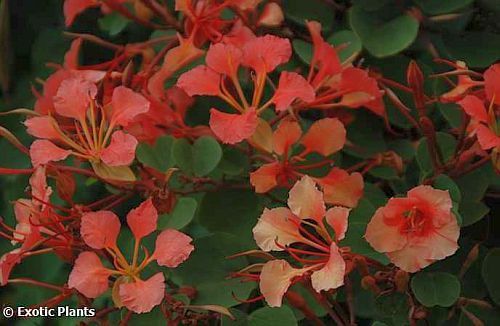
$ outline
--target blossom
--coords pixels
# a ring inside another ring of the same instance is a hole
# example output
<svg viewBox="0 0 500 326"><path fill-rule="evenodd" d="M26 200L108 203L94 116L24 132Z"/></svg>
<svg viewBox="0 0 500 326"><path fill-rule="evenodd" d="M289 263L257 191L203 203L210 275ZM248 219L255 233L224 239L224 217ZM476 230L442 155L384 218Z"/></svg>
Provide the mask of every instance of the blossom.
<svg viewBox="0 0 500 326"><path fill-rule="evenodd" d="M263 265L259 275L259 287L262 295L270 307L281 307L282 298L288 289L296 280L306 277L310 278L313 289L319 292L325 290L335 289L343 285L346 268L343 249L338 247L338 242L344 238L347 229L349 209L337 206L327 209L322 195L312 178L304 175L293 187L289 192L288 207L281 207L270 209L265 208L262 214L253 230L254 238L259 248L265 251L286 251L301 267L293 267L287 260L270 260ZM307 231L302 224L306 222L314 231ZM334 237L328 232L327 225L334 231ZM305 254L306 258L300 256Z"/></svg>
<svg viewBox="0 0 500 326"><path fill-rule="evenodd" d="M283 120L273 133L270 129L259 139L253 139L255 147L260 145L255 142L262 142L269 138L272 140L268 153L270 162L264 164L254 171L250 173L250 181L252 185L257 193L264 193L269 191L278 186L283 186L287 185L289 181L294 182L302 175L302 171L310 168L310 166L302 164L303 158L308 154L313 153L317 153L326 158L342 149L346 140L346 131L344 126L337 118L325 118L316 121L312 124L307 132L303 136L300 125L297 122L289 120ZM302 145L302 151L291 155L293 146ZM327 158L321 164L327 164L331 162ZM318 166L313 164L312 167Z"/></svg>
<svg viewBox="0 0 500 326"><path fill-rule="evenodd" d="M106 179L122 179L129 182L129 175L133 175L131 172L122 176L116 173L103 173L106 169L97 169L96 166L104 164L111 172L114 167L128 167L135 158L135 152L138 142L135 137L119 129L128 126L138 115L146 113L149 109L150 103L141 95L124 86L114 87L110 102L101 104L96 100L97 90L96 85L88 80L77 77L72 77L62 81L54 98L55 115L49 116L34 117L27 120L25 124L29 133L42 139L34 141L30 148L30 154L33 166L37 167L55 161L60 161L72 155L89 160L98 175ZM72 119L68 128L66 118Z"/></svg>
<svg viewBox="0 0 500 326"><path fill-rule="evenodd" d="M386 254L395 265L407 272L415 272L435 262L453 254L458 248L457 240L460 230L456 218L452 212L452 202L448 191L438 190L428 186L419 186L410 190L405 198L391 198L387 204L377 210L368 225L366 231L365 238L375 250Z"/></svg>
<svg viewBox="0 0 500 326"><path fill-rule="evenodd" d="M84 295L90 298L97 298L109 288L109 276L114 275L120 275L116 284L120 303L135 313L142 313L149 312L163 300L165 292L165 280L162 273L158 273L146 280L142 280L140 276L141 271L154 260L161 266L176 267L188 258L194 247L191 243L192 239L188 236L174 229L165 229L157 236L155 252L151 255L145 249L143 261L138 263L140 243L143 238L156 231L158 214L150 197L137 207L129 212L126 219L134 237L134 251L131 263L127 261L122 252L117 246L116 241L120 231L120 220L112 211L104 211L88 212L82 215L80 231L83 240L91 249L105 249L113 258L114 269L105 268L98 255L92 251L85 251L79 255L69 277L68 286L77 290Z"/></svg>
<svg viewBox="0 0 500 326"><path fill-rule="evenodd" d="M350 174L346 171L337 167L333 167L327 175L320 178L316 178L316 180L323 190L325 201L330 204L336 205L340 205L348 207L353 207L357 206L359 200L363 194L364 184L362 175L358 172L354 172Z"/></svg>

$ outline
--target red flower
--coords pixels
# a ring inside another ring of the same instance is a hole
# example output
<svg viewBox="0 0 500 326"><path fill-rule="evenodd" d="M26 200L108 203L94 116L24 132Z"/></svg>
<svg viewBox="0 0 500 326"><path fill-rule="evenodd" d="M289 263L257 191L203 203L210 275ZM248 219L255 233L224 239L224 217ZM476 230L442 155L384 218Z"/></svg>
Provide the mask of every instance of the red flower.
<svg viewBox="0 0 500 326"><path fill-rule="evenodd" d="M391 198L385 206L378 209L367 227L365 237L374 249L380 252L386 253L390 260L398 267L408 272L415 272L435 262L453 254L458 248L457 241L460 231L456 218L451 211L452 203L448 191L438 190L428 186L418 186L408 192L407 197L401 198Z"/></svg>

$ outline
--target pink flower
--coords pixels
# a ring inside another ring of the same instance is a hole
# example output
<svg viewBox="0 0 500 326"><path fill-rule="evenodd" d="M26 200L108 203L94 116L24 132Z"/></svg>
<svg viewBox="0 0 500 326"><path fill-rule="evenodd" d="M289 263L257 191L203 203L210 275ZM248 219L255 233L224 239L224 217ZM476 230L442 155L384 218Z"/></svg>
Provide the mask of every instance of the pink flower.
<svg viewBox="0 0 500 326"><path fill-rule="evenodd" d="M121 301L126 308L136 313L144 313L149 312L156 306L160 304L164 297L165 293L165 281L163 273L157 273L147 280L146 281L138 280L132 283L124 283L119 285L119 294Z"/></svg>
<svg viewBox="0 0 500 326"><path fill-rule="evenodd" d="M452 203L448 191L438 190L428 186L418 186L408 192L407 197L401 198L391 198L385 206L378 209L367 227L365 238L375 250L385 253L396 266L408 272L415 272L435 262L453 254L458 248L457 241L460 231L456 218L451 211Z"/></svg>
<svg viewBox="0 0 500 326"><path fill-rule="evenodd" d="M96 298L105 292L109 288L108 279L111 274L111 271L107 270L102 264L99 257L93 252L87 251L81 253L76 260L73 269L69 275L68 284L69 288L74 288L84 295L89 298Z"/></svg>

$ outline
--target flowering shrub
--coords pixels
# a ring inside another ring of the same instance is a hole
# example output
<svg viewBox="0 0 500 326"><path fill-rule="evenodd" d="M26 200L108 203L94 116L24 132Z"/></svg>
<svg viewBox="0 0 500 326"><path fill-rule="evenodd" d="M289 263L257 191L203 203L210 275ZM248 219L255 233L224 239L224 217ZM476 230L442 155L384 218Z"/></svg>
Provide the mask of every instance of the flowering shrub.
<svg viewBox="0 0 500 326"><path fill-rule="evenodd" d="M0 82L2 89L0 180L2 194L0 228L0 302L11 307L64 307L94 309L93 315L59 317L60 324L279 325L496 325L500 323L500 256L497 221L500 162L500 70L497 32L500 9L494 1L392 1L156 0L63 0L56 8L36 0L26 8L4 0L0 4ZM50 29L41 31L30 52L35 69L30 76L8 70L10 57L22 59L27 42L12 36L26 28L8 20L25 16ZM14 314L14 322L51 323L40 316L29 318ZM44 21L44 11L57 10L54 20Z"/></svg>

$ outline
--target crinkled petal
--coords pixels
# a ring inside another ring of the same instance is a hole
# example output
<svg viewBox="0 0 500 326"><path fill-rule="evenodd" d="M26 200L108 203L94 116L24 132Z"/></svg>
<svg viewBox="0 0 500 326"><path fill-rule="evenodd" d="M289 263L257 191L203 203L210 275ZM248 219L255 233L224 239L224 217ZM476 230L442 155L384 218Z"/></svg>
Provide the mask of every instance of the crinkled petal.
<svg viewBox="0 0 500 326"><path fill-rule="evenodd" d="M180 76L177 82L177 86L185 91L189 96L200 95L205 95L214 96L220 94L220 81L221 77L218 73L206 66L200 65L188 71Z"/></svg>
<svg viewBox="0 0 500 326"><path fill-rule="evenodd" d="M268 34L264 36L253 39L246 43L243 48L243 65L247 66L253 69L258 73L268 73L274 70L279 65L288 62L292 53L290 41L287 39Z"/></svg>
<svg viewBox="0 0 500 326"><path fill-rule="evenodd" d="M336 244L332 243L330 247L330 256L328 261L323 268L312 273L311 278L312 286L317 292L330 290L331 289L336 289L344 284L344 279L346 267L345 261L342 257Z"/></svg>
<svg viewBox="0 0 500 326"><path fill-rule="evenodd" d="M156 241L156 247L153 255L159 265L174 268L186 260L194 249L194 246L191 244L192 238L181 232L174 229L166 229L159 234Z"/></svg>
<svg viewBox="0 0 500 326"><path fill-rule="evenodd" d="M21 250L18 248L4 254L0 259L0 286L5 286L7 283L11 272L14 266L20 263L21 261L21 254L20 256Z"/></svg>
<svg viewBox="0 0 500 326"><path fill-rule="evenodd" d="M339 205L349 207L353 207L357 206L359 200L362 196L364 187L363 178L361 174L357 172L350 174L346 171L335 166L329 173L328 175L318 180L323 190L325 202L335 205Z"/></svg>
<svg viewBox="0 0 500 326"><path fill-rule="evenodd" d="M299 242L302 238L299 231L298 225L292 222L293 214L288 208L282 207L278 208L270 209L265 208L255 227L253 229L254 238L259 248L265 251L282 251L283 249L278 246L276 242L283 247L293 243Z"/></svg>
<svg viewBox="0 0 500 326"><path fill-rule="evenodd" d="M335 232L335 237L338 242L345 238L346 233L348 228L348 220L350 209L344 207L336 206L329 209L326 213L326 222L332 227Z"/></svg>
<svg viewBox="0 0 500 326"><path fill-rule="evenodd" d="M217 43L211 45L207 53L206 58L206 63L208 67L209 67L218 73L228 76L236 76L236 72L242 60L243 54L241 50L232 44Z"/></svg>
<svg viewBox="0 0 500 326"><path fill-rule="evenodd" d="M32 165L35 167L54 161L60 161L66 159L71 153L71 151L63 149L55 145L49 140L35 140L30 147L30 154Z"/></svg>
<svg viewBox="0 0 500 326"><path fill-rule="evenodd" d="M488 119L488 115L485 107L482 101L477 97L473 95L468 95L461 100L462 101L457 102L464 110L467 114L478 121L487 123Z"/></svg>
<svg viewBox="0 0 500 326"><path fill-rule="evenodd" d="M108 279L111 274L108 270L106 270L97 254L91 251L87 251L81 253L75 261L74 266L69 276L68 283L68 288L74 288L84 295L89 298L96 298L105 292L109 288Z"/></svg>
<svg viewBox="0 0 500 326"><path fill-rule="evenodd" d="M366 71L359 68L351 67L342 70L340 85L340 90L341 90L347 93L342 97L340 104L352 108L356 108L371 102L380 97L381 97L382 93L377 86L377 82L374 78L370 77Z"/></svg>
<svg viewBox="0 0 500 326"><path fill-rule="evenodd" d="M490 129L486 126L481 124L477 127L476 131L476 135L479 143L482 149L487 150L498 147L500 147L500 137L497 135Z"/></svg>
<svg viewBox="0 0 500 326"><path fill-rule="evenodd" d="M120 222L118 217L111 211L98 211L96 212L87 212L82 215L80 233L85 243L93 249L113 248L116 246L116 242L120 229Z"/></svg>
<svg viewBox="0 0 500 326"><path fill-rule="evenodd" d="M46 170L44 166L41 166L36 168L34 172L29 181L31 189L31 193L33 198L33 202L36 207L43 207L46 205L42 202L49 202L50 197L52 193L52 188L47 185L46 174Z"/></svg>
<svg viewBox="0 0 500 326"><path fill-rule="evenodd" d="M264 164L255 171L250 173L250 182L255 189L255 193L265 193L269 191L278 185L277 178L281 170L281 166L279 162L274 162L272 163Z"/></svg>
<svg viewBox="0 0 500 326"><path fill-rule="evenodd" d="M111 102L112 108L112 113L111 122L121 126L125 127L134 120L137 115L144 113L148 111L150 106L150 102L143 96L126 87L122 86L119 86L114 89Z"/></svg>
<svg viewBox="0 0 500 326"><path fill-rule="evenodd" d="M485 91L488 99L498 105L500 104L500 64L497 63L491 66L485 71L484 75Z"/></svg>
<svg viewBox="0 0 500 326"><path fill-rule="evenodd" d="M324 156L328 156L342 149L346 140L346 130L342 122L336 118L324 118L313 123L308 131L304 136L301 142L309 152L316 152Z"/></svg>
<svg viewBox="0 0 500 326"><path fill-rule="evenodd" d="M385 207L380 207L374 214L367 226L365 236L366 241L378 252L393 252L402 249L408 242L406 235L402 234L397 226L387 225L384 213Z"/></svg>
<svg viewBox="0 0 500 326"><path fill-rule="evenodd" d="M267 303L271 307L280 307L282 303L282 298L290 286L293 278L301 275L304 271L300 269L296 269L290 266L288 262L284 260L271 260L263 265L260 276L259 288Z"/></svg>
<svg viewBox="0 0 500 326"><path fill-rule="evenodd" d="M54 98L54 106L57 113L62 116L79 120L84 119L90 103L95 97L97 93L97 88L95 84L85 79L72 77L68 79L63 80L58 89L55 97Z"/></svg>
<svg viewBox="0 0 500 326"><path fill-rule="evenodd" d="M315 98L315 92L312 86L300 75L294 72L283 71L280 76L278 87L274 95L272 100L275 105L277 111L283 111L287 109L295 100L299 99L305 102L312 102Z"/></svg>
<svg viewBox="0 0 500 326"><path fill-rule="evenodd" d="M59 134L54 127L55 121L52 117L46 116L42 116L38 117L28 118L24 123L27 128L27 133L35 137L45 139L49 139L56 140L60 138Z"/></svg>
<svg viewBox="0 0 500 326"><path fill-rule="evenodd" d="M127 134L120 130L119 130L112 133L110 144L104 149L100 152L100 157L103 162L109 166L126 166L130 165L133 161L135 157L135 153L138 142L134 136Z"/></svg>
<svg viewBox="0 0 500 326"><path fill-rule="evenodd" d="M157 229L157 225L158 213L154 205L151 198L149 198L143 202L136 208L130 211L127 216L127 223L129 226L137 241L153 232Z"/></svg>
<svg viewBox="0 0 500 326"><path fill-rule="evenodd" d="M145 313L150 312L153 308L161 303L165 295L165 281L163 273L160 272L145 281L140 280L130 283L123 283L119 285L119 294L122 304L128 309L136 313Z"/></svg>
<svg viewBox="0 0 500 326"><path fill-rule="evenodd" d="M316 184L313 179L306 175L297 182L295 184L289 192L288 205L293 213L302 219L313 219L320 222L323 218L326 210L322 192L317 189Z"/></svg>
<svg viewBox="0 0 500 326"><path fill-rule="evenodd" d="M65 22L66 26L70 26L73 22L76 17L77 16L87 9L91 7L99 6L99 3L95 0L65 0L63 10L64 10Z"/></svg>
<svg viewBox="0 0 500 326"><path fill-rule="evenodd" d="M225 113L212 108L210 111L210 119L209 123L211 129L214 133L223 143L232 144L238 143L252 136L257 127L258 119L256 112L254 108L247 109L243 114L237 114Z"/></svg>
<svg viewBox="0 0 500 326"><path fill-rule="evenodd" d="M278 126L278 128L274 131L273 136L273 151L279 155L283 155L289 152L290 148L301 138L302 132L299 124L295 121L287 120L283 120Z"/></svg>

